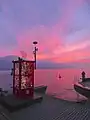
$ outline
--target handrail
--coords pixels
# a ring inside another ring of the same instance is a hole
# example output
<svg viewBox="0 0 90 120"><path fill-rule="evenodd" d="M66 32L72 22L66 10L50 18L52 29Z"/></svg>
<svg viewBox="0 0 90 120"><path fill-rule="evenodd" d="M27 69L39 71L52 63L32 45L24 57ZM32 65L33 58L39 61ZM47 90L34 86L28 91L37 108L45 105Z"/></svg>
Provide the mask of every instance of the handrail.
<svg viewBox="0 0 90 120"><path fill-rule="evenodd" d="M6 120L10 120L10 118L4 113L0 111L0 115L2 115ZM0 120L1 120L1 119L0 118Z"/></svg>
<svg viewBox="0 0 90 120"><path fill-rule="evenodd" d="M90 87L86 86L85 85L80 83L77 83L73 85L78 85L80 87L84 88L88 90L90 90Z"/></svg>

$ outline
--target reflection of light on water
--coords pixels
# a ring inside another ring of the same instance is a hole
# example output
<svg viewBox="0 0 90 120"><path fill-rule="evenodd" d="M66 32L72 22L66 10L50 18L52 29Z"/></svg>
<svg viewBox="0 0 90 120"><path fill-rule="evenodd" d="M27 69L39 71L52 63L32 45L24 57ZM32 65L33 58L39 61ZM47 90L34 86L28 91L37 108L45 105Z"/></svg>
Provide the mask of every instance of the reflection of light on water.
<svg viewBox="0 0 90 120"><path fill-rule="evenodd" d="M79 83L80 78L78 76L74 76L73 84L77 83L78 81Z"/></svg>
<svg viewBox="0 0 90 120"><path fill-rule="evenodd" d="M77 93L74 89L75 88L64 88L61 92L57 93L52 92L54 93L48 93L51 95L57 98L63 99L66 100L79 102L83 100L85 100L87 99L83 96Z"/></svg>
<svg viewBox="0 0 90 120"><path fill-rule="evenodd" d="M35 70L35 86L38 85L36 86L43 85L47 85L48 87L47 86L47 90L46 92L50 94L59 98L65 99L68 100L75 101L73 100L77 101L77 93L75 92L73 84L77 82L78 81L80 77L79 74L81 72L79 69L79 72L76 68L76 70L68 69L52 70L39 70L41 69L37 70L39 69ZM8 73L8 74L4 72L1 74L0 72L0 86L5 88L5 86L7 90L10 86L10 84L8 88L7 85L10 83L12 83L12 79L9 72ZM58 79L59 72L62 78L60 79ZM80 94L80 99L82 98L83 100L83 98ZM90 71L89 69L88 73L88 75ZM3 78L3 82L2 80Z"/></svg>
<svg viewBox="0 0 90 120"><path fill-rule="evenodd" d="M58 93L50 94L53 96L57 98L58 98L71 101L79 102L83 100L86 100L86 98L80 95L75 93L73 89L73 91L70 90L70 91L67 90L60 93Z"/></svg>

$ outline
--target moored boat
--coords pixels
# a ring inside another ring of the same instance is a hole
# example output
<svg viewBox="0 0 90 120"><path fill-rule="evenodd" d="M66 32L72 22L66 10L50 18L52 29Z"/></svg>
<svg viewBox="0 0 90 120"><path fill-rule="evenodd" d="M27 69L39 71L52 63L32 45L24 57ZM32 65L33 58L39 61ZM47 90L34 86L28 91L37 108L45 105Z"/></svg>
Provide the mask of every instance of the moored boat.
<svg viewBox="0 0 90 120"><path fill-rule="evenodd" d="M83 81L75 83L74 86L75 91L84 96L87 98L90 98L90 78L86 78L85 76L85 72L83 70L82 74L82 78L79 79L83 79L81 80Z"/></svg>
<svg viewBox="0 0 90 120"><path fill-rule="evenodd" d="M40 93L45 93L47 89L47 86L41 85L43 86L38 86L34 88L34 91Z"/></svg>
<svg viewBox="0 0 90 120"><path fill-rule="evenodd" d="M86 84L82 83L77 83L73 85L75 86L74 87L75 91L84 96L87 98L90 98L90 87L84 85Z"/></svg>
<svg viewBox="0 0 90 120"><path fill-rule="evenodd" d="M90 82L90 78L84 78L82 82Z"/></svg>

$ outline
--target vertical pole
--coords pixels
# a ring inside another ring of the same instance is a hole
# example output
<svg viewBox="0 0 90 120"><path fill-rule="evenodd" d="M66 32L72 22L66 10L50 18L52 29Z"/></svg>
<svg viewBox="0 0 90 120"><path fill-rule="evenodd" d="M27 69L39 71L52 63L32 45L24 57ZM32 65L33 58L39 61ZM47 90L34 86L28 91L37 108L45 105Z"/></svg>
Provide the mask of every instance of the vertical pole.
<svg viewBox="0 0 90 120"><path fill-rule="evenodd" d="M34 53L35 61L35 70L36 68L36 45L35 48L35 55Z"/></svg>
<svg viewBox="0 0 90 120"><path fill-rule="evenodd" d="M36 44L39 42L35 41L32 43L35 45L34 49L33 53L34 51L34 63L35 61L34 66L35 64L34 68L36 69L36 51L38 51L38 47L37 49Z"/></svg>
<svg viewBox="0 0 90 120"><path fill-rule="evenodd" d="M19 70L19 88L18 93L20 96L21 92L21 66L22 65L21 61L22 63L21 58L18 58Z"/></svg>
<svg viewBox="0 0 90 120"><path fill-rule="evenodd" d="M19 93L21 90L21 66L22 64L20 59L19 64Z"/></svg>
<svg viewBox="0 0 90 120"><path fill-rule="evenodd" d="M13 80L13 93L15 96L15 81L16 83L15 79L16 81L15 76L16 78L15 73L15 62L13 60L13 66L12 70Z"/></svg>

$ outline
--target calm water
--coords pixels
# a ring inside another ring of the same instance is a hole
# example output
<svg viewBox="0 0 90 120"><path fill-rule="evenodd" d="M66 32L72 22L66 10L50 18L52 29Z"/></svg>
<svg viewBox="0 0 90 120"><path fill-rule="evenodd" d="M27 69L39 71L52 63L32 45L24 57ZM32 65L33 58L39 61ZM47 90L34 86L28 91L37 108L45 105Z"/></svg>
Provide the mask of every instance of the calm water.
<svg viewBox="0 0 90 120"><path fill-rule="evenodd" d="M36 70L35 73L35 86L42 85L46 85L48 86L47 93L47 94L51 94L59 98L70 100L74 100L73 101L77 99L77 95L73 88L73 84L77 81L78 81L81 76L81 73L83 69L47 69L43 70L39 69L40 70ZM0 71L0 87L3 87L5 89L10 89L10 84L12 84L12 78L10 74L10 71ZM86 76L89 77L90 77L90 69L84 69L85 73L86 71ZM84 97L82 96L80 96L80 99L84 99ZM59 73L61 76L60 80L59 78Z"/></svg>

